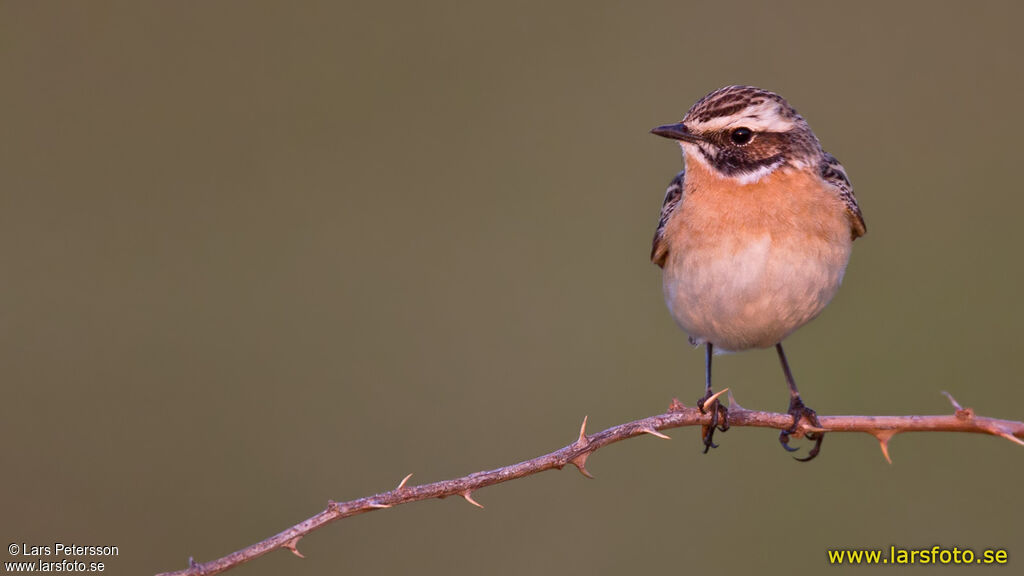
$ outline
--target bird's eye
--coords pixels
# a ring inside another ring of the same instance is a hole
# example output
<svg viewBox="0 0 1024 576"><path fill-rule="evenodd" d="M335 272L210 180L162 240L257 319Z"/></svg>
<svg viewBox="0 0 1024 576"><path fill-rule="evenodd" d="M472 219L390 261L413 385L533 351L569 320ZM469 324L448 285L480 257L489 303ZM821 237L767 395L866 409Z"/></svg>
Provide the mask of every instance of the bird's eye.
<svg viewBox="0 0 1024 576"><path fill-rule="evenodd" d="M740 127L733 130L730 134L730 138L732 142L738 145L744 145L750 142L753 137L753 132L748 128L744 127Z"/></svg>

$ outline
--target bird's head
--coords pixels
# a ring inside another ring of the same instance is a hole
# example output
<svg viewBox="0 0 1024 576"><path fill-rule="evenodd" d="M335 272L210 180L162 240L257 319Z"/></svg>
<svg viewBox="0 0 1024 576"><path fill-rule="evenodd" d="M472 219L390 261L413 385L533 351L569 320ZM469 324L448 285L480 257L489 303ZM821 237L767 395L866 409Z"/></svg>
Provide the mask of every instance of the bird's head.
<svg viewBox="0 0 1024 576"><path fill-rule="evenodd" d="M688 160L692 158L703 163L721 175L745 183L756 181L783 166L802 168L812 165L821 154L820 144L807 123L781 96L769 91L749 86L727 86L705 96L694 104L679 123L660 126L650 131L654 134L679 141Z"/></svg>

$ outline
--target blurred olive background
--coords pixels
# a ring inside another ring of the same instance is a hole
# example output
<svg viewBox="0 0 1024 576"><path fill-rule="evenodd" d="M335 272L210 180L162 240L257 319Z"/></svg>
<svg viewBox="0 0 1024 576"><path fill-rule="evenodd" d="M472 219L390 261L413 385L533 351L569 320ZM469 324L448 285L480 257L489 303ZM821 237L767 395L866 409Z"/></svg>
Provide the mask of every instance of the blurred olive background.
<svg viewBox="0 0 1024 576"><path fill-rule="evenodd" d="M2 464L0 530L4 543L118 545L107 572L146 574L218 557L282 530L337 501L391 489L408 472L418 484L512 463L570 443L584 414L594 430L663 411L675 395L690 404L702 391L703 359L669 317L648 251L666 183L682 167L678 146L647 133L655 125L678 120L697 98L725 84L749 83L780 92L801 112L850 173L870 231L856 246L843 289L824 315L786 342L806 402L822 413L950 413L943 389L983 414L1021 420L1023 186L1020 180L1022 8L1007 3L655 3L171 3L1 3L0 8L0 355ZM552 472L477 492L483 512L457 499L417 503L346 520L303 539L304 561L278 551L236 571L241 574L491 574L750 571L776 575L825 570L827 548L952 546L1008 549L1012 565L1019 555L1024 450L998 438L951 434L903 435L892 441L892 467L869 435L830 435L817 462L799 465L781 450L772 430L734 429L705 457L695 429L683 429L669 442L644 437L601 450L588 464L596 481L572 471ZM784 410L788 396L772 350L718 357L715 380L748 408Z"/></svg>

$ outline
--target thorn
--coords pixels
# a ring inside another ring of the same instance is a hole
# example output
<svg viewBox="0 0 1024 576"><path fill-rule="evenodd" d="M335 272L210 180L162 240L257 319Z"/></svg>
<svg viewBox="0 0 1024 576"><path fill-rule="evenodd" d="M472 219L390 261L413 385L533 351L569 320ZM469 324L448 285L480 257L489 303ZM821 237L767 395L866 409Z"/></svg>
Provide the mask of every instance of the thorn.
<svg viewBox="0 0 1024 576"><path fill-rule="evenodd" d="M466 501L475 506L481 509L485 507L472 498L472 492L467 490L467 491L461 493L462 496Z"/></svg>
<svg viewBox="0 0 1024 576"><path fill-rule="evenodd" d="M660 432L653 428L641 428L640 432L652 435L666 440L670 440L670 437Z"/></svg>
<svg viewBox="0 0 1024 576"><path fill-rule="evenodd" d="M669 412L671 413L684 411L687 407L677 398L673 398L670 404L669 408Z"/></svg>
<svg viewBox="0 0 1024 576"><path fill-rule="evenodd" d="M729 406L729 412L736 411L741 411L746 410L736 402L733 395L730 390L728 394Z"/></svg>
<svg viewBox="0 0 1024 576"><path fill-rule="evenodd" d="M295 555L301 558L305 558L305 556L297 549L297 545L302 536L298 536L283 544L283 547L288 549Z"/></svg>
<svg viewBox="0 0 1024 576"><path fill-rule="evenodd" d="M398 491L403 489L408 481L414 473L410 473L404 477L399 484L395 490Z"/></svg>
<svg viewBox="0 0 1024 576"><path fill-rule="evenodd" d="M946 391L942 391L941 393L946 396L954 408L958 411L964 410L963 408L950 393Z"/></svg>
<svg viewBox="0 0 1024 576"><path fill-rule="evenodd" d="M384 509L392 507L391 505L387 504L382 504L376 502L376 501L372 501L367 505L371 508L376 509Z"/></svg>
<svg viewBox="0 0 1024 576"><path fill-rule="evenodd" d="M715 402L719 397L728 392L729 392L729 388L725 388L709 397L709 398L705 399L704 404L705 407Z"/></svg>
<svg viewBox="0 0 1024 576"><path fill-rule="evenodd" d="M893 463L891 457L888 450L888 439L880 439L880 447L884 457L891 466Z"/></svg>
<svg viewBox="0 0 1024 576"><path fill-rule="evenodd" d="M190 556L188 561L189 567L189 569L193 569L197 567L198 563L195 562L194 557Z"/></svg>
<svg viewBox="0 0 1024 576"><path fill-rule="evenodd" d="M871 433L878 439L882 453L885 458L890 465L893 463L888 449L888 444L890 440L897 432L893 430L880 430Z"/></svg>
<svg viewBox="0 0 1024 576"><path fill-rule="evenodd" d="M586 461L590 454L591 453L582 453L570 461L570 462L575 465L582 475L593 480L594 476L586 469L585 465Z"/></svg>
<svg viewBox="0 0 1024 576"><path fill-rule="evenodd" d="M588 445L589 441L586 435L586 427L588 419L588 416L585 416L580 428L579 435L574 445L578 447L584 447Z"/></svg>
<svg viewBox="0 0 1024 576"><path fill-rule="evenodd" d="M1020 445L1024 446L1024 441L1010 433L1004 430L999 430L998 433L1000 436Z"/></svg>
<svg viewBox="0 0 1024 576"><path fill-rule="evenodd" d="M955 416L961 420L971 420L974 416L974 412L972 408L964 408L954 399L952 395L944 391L942 393L948 398L955 409Z"/></svg>

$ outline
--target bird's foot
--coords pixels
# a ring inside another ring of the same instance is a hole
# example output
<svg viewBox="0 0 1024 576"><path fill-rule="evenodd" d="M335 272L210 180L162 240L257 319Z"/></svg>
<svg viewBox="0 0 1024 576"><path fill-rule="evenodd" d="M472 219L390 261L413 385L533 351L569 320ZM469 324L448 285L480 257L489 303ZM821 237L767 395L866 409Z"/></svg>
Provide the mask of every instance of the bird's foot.
<svg viewBox="0 0 1024 576"><path fill-rule="evenodd" d="M719 447L713 442L713 436L716 429L722 432L729 430L728 417L728 410L719 400L717 396L708 389L704 397L698 399L697 406L702 414L706 414L710 412L712 416L710 423L706 425L702 425L702 438L704 445L704 451L705 455L711 448ZM707 400L714 398L710 403Z"/></svg>
<svg viewBox="0 0 1024 576"><path fill-rule="evenodd" d="M821 427L815 411L805 405L799 396L795 396L791 400L788 411L788 413L793 419L793 423L791 427L780 432L779 440L785 450L792 452L799 450L789 446L789 440L791 435L797 432L801 419L805 419L813 426L819 428ZM793 458L799 461L805 462L814 459L819 453L825 432L807 432L805 435L807 439L814 441L814 445L805 458Z"/></svg>

